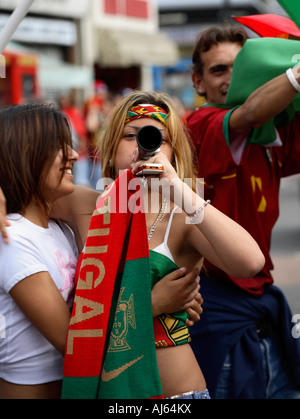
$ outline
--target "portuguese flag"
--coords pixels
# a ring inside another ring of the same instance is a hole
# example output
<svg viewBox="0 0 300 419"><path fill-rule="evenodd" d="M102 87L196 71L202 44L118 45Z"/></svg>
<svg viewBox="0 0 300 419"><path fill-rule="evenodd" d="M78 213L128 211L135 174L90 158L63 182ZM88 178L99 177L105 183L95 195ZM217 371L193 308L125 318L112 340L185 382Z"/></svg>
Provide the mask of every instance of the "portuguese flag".
<svg viewBox="0 0 300 419"><path fill-rule="evenodd" d="M278 37L288 39L300 39L300 31L297 25L290 19L286 17L273 14L258 14L260 15L255 15L236 17L238 16L232 16L235 20L249 28L257 34L262 37Z"/></svg>
<svg viewBox="0 0 300 419"><path fill-rule="evenodd" d="M162 392L156 358L152 312L148 241L139 180L126 170L101 196L92 217L84 251L79 260L77 269L78 279L73 310L67 339L62 396L63 399L129 399L162 398Z"/></svg>
<svg viewBox="0 0 300 419"><path fill-rule="evenodd" d="M296 65L300 58L300 47L299 41L279 38L266 38L262 38L248 39L238 54L235 60L230 84L226 99L226 104L231 107L243 104L251 93L261 86L277 76L284 73L287 69ZM300 97L299 93L286 110L263 126L254 129L250 141L259 144L269 144L276 140L276 133L274 127L286 125L300 109Z"/></svg>
<svg viewBox="0 0 300 419"><path fill-rule="evenodd" d="M296 24L297 24L298 28L300 28L300 5L299 1L291 0L278 0L278 2L285 10Z"/></svg>

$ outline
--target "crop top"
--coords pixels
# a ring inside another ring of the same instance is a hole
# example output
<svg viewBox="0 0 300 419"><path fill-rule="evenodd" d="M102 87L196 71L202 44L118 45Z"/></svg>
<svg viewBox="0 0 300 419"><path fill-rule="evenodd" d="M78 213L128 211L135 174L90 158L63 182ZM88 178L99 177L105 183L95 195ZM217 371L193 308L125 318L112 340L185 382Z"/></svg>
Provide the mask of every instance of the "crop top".
<svg viewBox="0 0 300 419"><path fill-rule="evenodd" d="M176 346L181 344L185 344L191 341L189 329L186 323L188 316L185 311L181 311L169 314L162 314L154 319L154 325L155 345L157 348L162 347ZM165 234L163 243L152 250L150 250L150 264L151 288L161 279L178 268L171 253L167 244L171 225L174 213L177 207L172 210Z"/></svg>

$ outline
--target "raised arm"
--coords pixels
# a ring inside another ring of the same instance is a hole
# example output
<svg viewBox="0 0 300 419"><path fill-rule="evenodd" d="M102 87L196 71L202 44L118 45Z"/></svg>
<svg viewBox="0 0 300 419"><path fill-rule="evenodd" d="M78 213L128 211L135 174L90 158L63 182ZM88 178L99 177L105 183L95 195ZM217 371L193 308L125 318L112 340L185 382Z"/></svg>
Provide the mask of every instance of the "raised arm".
<svg viewBox="0 0 300 419"><path fill-rule="evenodd" d="M241 226L211 205L206 205L206 202L198 195L185 183L179 177L166 156L161 152L148 161L164 165L164 171L161 175L160 187L162 187L162 193L168 194L173 202L181 208L189 217L193 218L192 222L195 226L187 225L187 239L194 248L204 257L230 275L243 278L251 277L257 274L263 267L265 263L265 259L257 243L247 231ZM140 162L133 164L132 170L134 174L138 169Z"/></svg>
<svg viewBox="0 0 300 419"><path fill-rule="evenodd" d="M249 132L253 128L261 126L284 110L291 102L297 96L298 92L289 79L286 73L284 73L268 82L254 91L247 99L244 104L234 110L231 115L229 121L229 127L232 134L240 134ZM291 80L293 80L293 75L300 88L300 64L291 69L292 76L290 75Z"/></svg>
<svg viewBox="0 0 300 419"><path fill-rule="evenodd" d="M181 206L184 212L190 217L192 222L198 228L190 228L188 239L191 243L205 258L228 274L235 277L245 278L255 276L263 267L265 263L265 259L257 243L247 231L234 221L211 205L206 205L206 203L200 196L196 194L184 183L179 178L172 182L175 186L176 204Z"/></svg>

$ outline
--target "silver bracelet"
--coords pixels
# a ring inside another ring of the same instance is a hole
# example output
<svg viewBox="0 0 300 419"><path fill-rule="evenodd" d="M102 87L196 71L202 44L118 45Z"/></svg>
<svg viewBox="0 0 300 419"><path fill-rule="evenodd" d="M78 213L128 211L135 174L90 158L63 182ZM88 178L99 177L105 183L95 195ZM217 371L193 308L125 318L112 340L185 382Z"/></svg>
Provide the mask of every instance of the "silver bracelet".
<svg viewBox="0 0 300 419"><path fill-rule="evenodd" d="M294 75L291 68L289 68L286 72L286 74L288 78L288 79L292 85L295 89L296 90L299 92L300 92L300 85Z"/></svg>
<svg viewBox="0 0 300 419"><path fill-rule="evenodd" d="M206 206L212 202L209 200L206 201L198 208L190 219L190 223L194 224L195 221L200 213L204 210L205 206Z"/></svg>

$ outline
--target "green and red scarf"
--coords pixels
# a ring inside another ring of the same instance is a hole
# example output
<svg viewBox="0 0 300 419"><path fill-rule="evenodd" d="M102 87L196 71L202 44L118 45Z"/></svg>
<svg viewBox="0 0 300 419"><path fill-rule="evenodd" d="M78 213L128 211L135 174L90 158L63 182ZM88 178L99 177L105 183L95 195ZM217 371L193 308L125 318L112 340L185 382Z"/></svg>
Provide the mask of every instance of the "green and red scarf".
<svg viewBox="0 0 300 419"><path fill-rule="evenodd" d="M144 211L138 210L138 200L142 201L142 194L138 192L140 187L137 178L132 175L130 171L125 171L105 192L99 200L91 220L86 246L77 266L78 279L74 304L67 340L62 395L62 399L131 399L162 398L162 391L156 359L152 313L148 242Z"/></svg>

